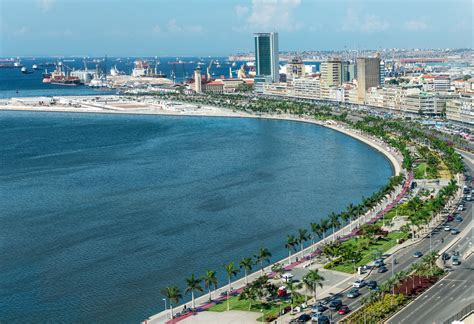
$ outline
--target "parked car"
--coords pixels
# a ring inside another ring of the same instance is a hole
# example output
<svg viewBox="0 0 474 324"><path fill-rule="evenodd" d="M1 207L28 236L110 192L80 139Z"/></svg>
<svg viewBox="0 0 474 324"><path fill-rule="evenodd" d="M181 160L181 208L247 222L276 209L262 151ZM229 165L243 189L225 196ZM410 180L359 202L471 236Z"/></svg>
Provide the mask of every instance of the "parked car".
<svg viewBox="0 0 474 324"><path fill-rule="evenodd" d="M365 286L366 284L365 280L361 279L356 280L353 284L353 287L356 288L361 288Z"/></svg>
<svg viewBox="0 0 474 324"><path fill-rule="evenodd" d="M347 297L350 298L358 298L356 297L360 296L360 294L359 289L355 288L353 288L348 292Z"/></svg>
<svg viewBox="0 0 474 324"><path fill-rule="evenodd" d="M382 259L377 259L376 261L375 259L374 266L378 268L382 266L384 266L384 260Z"/></svg>
<svg viewBox="0 0 474 324"><path fill-rule="evenodd" d="M293 277L295 276L290 272L286 272L281 275L281 279L282 278L284 282L291 282Z"/></svg>
<svg viewBox="0 0 474 324"><path fill-rule="evenodd" d="M303 314L299 316L297 320L297 323L305 323L311 320L311 316L308 314Z"/></svg>
<svg viewBox="0 0 474 324"><path fill-rule="evenodd" d="M413 256L416 258L419 258L423 256L423 253L420 251L416 251Z"/></svg>
<svg viewBox="0 0 474 324"><path fill-rule="evenodd" d="M461 264L461 261L460 261L458 256L453 256L451 261L452 263L452 265L456 265L456 266Z"/></svg>
<svg viewBox="0 0 474 324"><path fill-rule="evenodd" d="M348 306L346 305L342 305L338 312L339 315L344 315L350 312L350 310Z"/></svg>
<svg viewBox="0 0 474 324"><path fill-rule="evenodd" d="M321 304L316 305L312 307L312 312L315 313L323 313L327 308L326 306L320 303Z"/></svg>
<svg viewBox="0 0 474 324"><path fill-rule="evenodd" d="M367 282L368 289L374 290L377 286L378 286L377 281L373 280Z"/></svg>
<svg viewBox="0 0 474 324"><path fill-rule="evenodd" d="M464 205L462 204L458 206L457 210L459 211L463 211L464 209Z"/></svg>
<svg viewBox="0 0 474 324"><path fill-rule="evenodd" d="M330 322L329 318L326 316L322 314L314 314L311 319L313 323L324 324L329 324Z"/></svg>
<svg viewBox="0 0 474 324"><path fill-rule="evenodd" d="M444 231L450 231L451 229L452 228L448 225L445 225L444 227Z"/></svg>
<svg viewBox="0 0 474 324"><path fill-rule="evenodd" d="M338 310L342 305L342 301L339 299L334 299L336 300L332 300L328 305L329 309L334 310Z"/></svg>
<svg viewBox="0 0 474 324"><path fill-rule="evenodd" d="M458 229L454 228L452 229L451 230L451 234L454 235L461 233L460 232Z"/></svg>
<svg viewBox="0 0 474 324"><path fill-rule="evenodd" d="M450 222L454 220L454 216L453 215L449 215L447 218L447 221Z"/></svg>
<svg viewBox="0 0 474 324"><path fill-rule="evenodd" d="M453 219L457 222L462 222L463 220L463 218L459 215L458 215Z"/></svg>
<svg viewBox="0 0 474 324"><path fill-rule="evenodd" d="M447 253L446 252L442 254L442 260L446 261L450 259L452 257Z"/></svg>
<svg viewBox="0 0 474 324"><path fill-rule="evenodd" d="M388 271L388 269L384 266L381 267L377 269L379 270L376 272L380 273L383 273Z"/></svg>

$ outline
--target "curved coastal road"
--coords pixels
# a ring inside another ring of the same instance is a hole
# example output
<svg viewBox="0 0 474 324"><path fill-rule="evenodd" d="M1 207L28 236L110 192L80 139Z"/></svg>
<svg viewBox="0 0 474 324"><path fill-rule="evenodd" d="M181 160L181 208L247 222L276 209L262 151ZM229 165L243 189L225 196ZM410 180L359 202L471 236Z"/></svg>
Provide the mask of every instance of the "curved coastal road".
<svg viewBox="0 0 474 324"><path fill-rule="evenodd" d="M466 236L462 238L449 249L448 252L453 250L460 251L461 266L451 266L455 270L441 280L388 321L388 323L442 323L461 310L470 303L474 301L474 257L470 256L466 261L463 257L468 250L472 248L473 231L472 226L473 215L472 208L468 208L463 215L464 219L463 223L469 222L470 229ZM472 160L473 155L460 152L463 155L465 164L470 174L472 174L473 168ZM447 265L451 264L448 260Z"/></svg>
<svg viewBox="0 0 474 324"><path fill-rule="evenodd" d="M401 312L387 322L390 323L441 323L432 319L441 318L446 319L450 317L474 299L462 299L472 295L472 289L464 288L455 281L450 285L444 284L443 294L438 296L449 296L452 300L434 297L436 299L431 303L425 303L424 307L432 310L426 310L426 319L422 316L423 311L418 309L423 301L423 296L410 304ZM403 249L397 251L394 255L398 263L393 265L391 262L391 258L386 261L388 272L381 274L376 272L371 274L366 280L375 280L380 283L390 278L392 274L392 266L394 266L393 273L408 269L411 265L420 260L412 256L416 251L420 251L426 255L430 250L430 241L429 236L418 242ZM472 233L472 224L473 212L472 203L465 203L465 209L461 214L464 220L460 223L452 222L450 226L458 228L461 232L469 226L471 227L470 235L468 235L446 252L450 253L454 250L462 250L471 243ZM434 250L439 250L450 245L459 237L443 230L442 225L433 229L431 240L431 248ZM469 276L473 277L472 264L465 262L466 264L456 267L454 271L441 281L438 284L445 280L466 280L469 288L474 286L473 279L468 280ZM358 298L350 299L346 297L347 290L342 298L343 304L347 305L353 311L361 307L360 301L361 297L369 294L367 287L360 289L361 294ZM461 152L464 157L467 172L472 175L474 171L474 164L471 162L474 155ZM338 322L344 317L328 310L326 314L332 317L333 322ZM436 302L437 307L428 307ZM439 288L431 288L435 291ZM452 294L451 290L457 292ZM455 307L458 303L460 307ZM411 305L415 305L412 310ZM406 316L411 313L410 317ZM450 265L449 261L446 265Z"/></svg>

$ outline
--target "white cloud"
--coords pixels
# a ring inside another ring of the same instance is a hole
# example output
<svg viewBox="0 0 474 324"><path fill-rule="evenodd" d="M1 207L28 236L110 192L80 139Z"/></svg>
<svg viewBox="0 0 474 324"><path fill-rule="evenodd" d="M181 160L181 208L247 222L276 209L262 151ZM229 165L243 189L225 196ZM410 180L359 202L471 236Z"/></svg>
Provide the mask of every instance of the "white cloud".
<svg viewBox="0 0 474 324"><path fill-rule="evenodd" d="M238 5L234 7L235 12L237 16L237 17L242 18L240 17L245 17L249 12L249 8L245 6Z"/></svg>
<svg viewBox="0 0 474 324"><path fill-rule="evenodd" d="M38 0L38 4L42 12L45 13L51 10L52 7L55 1L56 0Z"/></svg>
<svg viewBox="0 0 474 324"><path fill-rule="evenodd" d="M30 31L30 28L27 26L21 26L21 27L13 31L13 35L16 36L22 36L26 34Z"/></svg>
<svg viewBox="0 0 474 324"><path fill-rule="evenodd" d="M204 28L200 25L183 25L178 23L176 19L170 19L165 26L166 27L162 27L159 25L154 25L151 29L152 33L155 34L164 35L172 33L200 33L204 32Z"/></svg>
<svg viewBox="0 0 474 324"><path fill-rule="evenodd" d="M404 29L411 31L421 31L425 30L429 28L429 26L425 21L421 20L411 20L404 23Z"/></svg>
<svg viewBox="0 0 474 324"><path fill-rule="evenodd" d="M347 11L342 24L341 30L350 32L373 33L387 30L390 26L389 22L376 15L370 14L361 15L359 11L349 8Z"/></svg>
<svg viewBox="0 0 474 324"><path fill-rule="evenodd" d="M251 8L241 6L237 6L234 8L238 17L242 19L245 18L244 25L237 28L232 28L235 30L242 30L246 31L250 30L255 32L264 31L293 31L299 29L304 25L293 18L294 12L301 4L301 0L252 0Z"/></svg>
<svg viewBox="0 0 474 324"><path fill-rule="evenodd" d="M181 26L178 25L175 19L171 19L170 21L169 19L167 26L167 30L170 32L181 32L182 30Z"/></svg>

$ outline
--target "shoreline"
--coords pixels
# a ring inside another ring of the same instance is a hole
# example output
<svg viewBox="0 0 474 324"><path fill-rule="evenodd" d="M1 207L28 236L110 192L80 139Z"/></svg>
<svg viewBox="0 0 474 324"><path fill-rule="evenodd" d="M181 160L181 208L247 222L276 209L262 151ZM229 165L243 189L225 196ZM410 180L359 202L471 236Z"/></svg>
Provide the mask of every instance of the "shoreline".
<svg viewBox="0 0 474 324"><path fill-rule="evenodd" d="M277 116L268 114L254 115L238 111L231 111L230 109L211 106L205 106L212 108L212 111L191 111L179 112L167 110L138 110L125 109L121 110L111 109L94 109L76 108L61 106L50 108L46 107L10 106L0 106L0 111L46 112L67 113L115 114L136 115L154 115L182 117L217 117L240 118L266 119L299 122L312 124L331 129L351 137L369 146L373 149L382 154L389 161L392 168L393 175L399 175L401 171L401 163L389 148L382 146L387 144L380 141L376 142L375 140L368 137L355 130L345 127L340 127L341 125L336 123L332 124L307 118L296 118L290 115L279 115ZM192 106L196 104L186 104Z"/></svg>
<svg viewBox="0 0 474 324"><path fill-rule="evenodd" d="M264 114L260 115L254 115L238 111L233 111L229 109L210 106L206 106L208 110L204 109L197 111L181 111L181 112L166 110L138 110L124 109L117 110L113 109L83 108L79 108L63 106L47 107L9 106L0 106L0 111L46 112L67 113L119 114L134 115L154 115L182 117L214 117L268 119L308 123L337 131L353 138L367 145L381 154L389 161L394 175L399 175L401 171L401 157L397 156L397 152L392 150L384 143L375 139L366 136L360 132L346 127L335 122L323 122L308 118L298 118L294 116L286 115L280 115L276 116ZM287 270L293 267L306 262L302 256L299 262L294 262L296 258L302 253L303 256L312 254L315 248L332 240L332 234L328 234L326 238L306 247L302 252L298 251L291 256L293 262L289 263L289 257L278 260L264 268L265 273L270 273L272 265L279 263L284 265ZM339 237L351 233L352 229L371 219L390 204L392 199L388 199L379 203L378 207L368 212L362 216L341 228L335 233L335 237ZM150 316L144 323L172 323L176 322L169 319L169 310L164 310L156 314ZM244 277L233 281L231 285L235 291L245 286ZM208 298L208 294L204 294L196 298L196 306L199 307L207 302ZM225 285L216 290L213 294L214 299L218 297L220 293L227 291L227 286ZM190 307L191 301L188 301L174 306L175 310L184 306ZM249 280L253 280L260 275L260 271L256 271L249 275ZM396 197L401 193L402 188L397 187L390 198ZM197 107L197 105L191 104L185 104L188 106Z"/></svg>

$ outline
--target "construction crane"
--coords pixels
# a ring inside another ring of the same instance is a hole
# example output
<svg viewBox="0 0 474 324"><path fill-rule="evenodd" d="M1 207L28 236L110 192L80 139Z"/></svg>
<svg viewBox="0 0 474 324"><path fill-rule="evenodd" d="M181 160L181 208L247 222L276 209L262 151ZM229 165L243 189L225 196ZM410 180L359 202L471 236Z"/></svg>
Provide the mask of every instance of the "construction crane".
<svg viewBox="0 0 474 324"><path fill-rule="evenodd" d="M212 58L206 70L207 78L209 80L211 80L211 77L210 70L214 61Z"/></svg>

